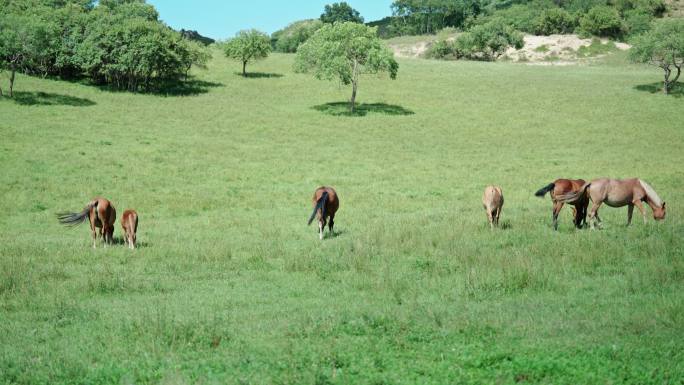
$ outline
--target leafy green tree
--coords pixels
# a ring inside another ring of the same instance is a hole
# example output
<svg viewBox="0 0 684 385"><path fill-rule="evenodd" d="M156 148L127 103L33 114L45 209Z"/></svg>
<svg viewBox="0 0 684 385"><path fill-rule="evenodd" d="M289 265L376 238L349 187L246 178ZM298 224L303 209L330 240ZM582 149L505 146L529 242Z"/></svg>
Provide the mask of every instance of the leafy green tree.
<svg viewBox="0 0 684 385"><path fill-rule="evenodd" d="M312 72L316 78L324 80L338 79L345 85L352 85L352 94L350 102L350 111L354 112L360 75L387 72L391 79L395 79L398 71L398 64L394 59L392 51L384 45L378 37L376 28L351 22L327 24L317 31L309 40L299 47L295 60L295 72Z"/></svg>
<svg viewBox="0 0 684 385"><path fill-rule="evenodd" d="M9 13L0 15L0 66L10 72L9 83L9 96L13 96L14 83L16 76L16 72L29 70L32 68L38 68L46 62L46 55L48 54L50 44L47 24L37 17L33 15Z"/></svg>
<svg viewBox="0 0 684 385"><path fill-rule="evenodd" d="M393 17L393 21L391 27L393 34L428 34L435 33L443 28L450 27L462 28L465 24L466 20L476 16L482 12L482 4L484 3L477 0L394 0L391 6Z"/></svg>
<svg viewBox="0 0 684 385"><path fill-rule="evenodd" d="M635 38L629 55L634 62L645 63L661 68L664 72L664 81L663 92L668 95L671 90L679 78L684 64L684 20L680 19L667 19L656 23L653 29Z"/></svg>
<svg viewBox="0 0 684 385"><path fill-rule="evenodd" d="M581 18L580 25L580 32L584 35L593 35L607 37L618 37L622 35L624 27L618 11L614 8L606 6L597 6L592 8Z"/></svg>
<svg viewBox="0 0 684 385"><path fill-rule="evenodd" d="M540 35L565 34L573 32L576 26L576 19L568 12L561 8L552 8L543 11L537 21L535 32Z"/></svg>
<svg viewBox="0 0 684 385"><path fill-rule="evenodd" d="M324 25L320 20L316 19L317 20L304 20L295 22L289 25L284 29L274 32L271 37L273 48L279 52L292 53L296 52L298 47L307 40L319 29Z"/></svg>
<svg viewBox="0 0 684 385"><path fill-rule="evenodd" d="M251 30L245 30L238 32L235 38L231 39L224 44L224 51L226 56L242 63L242 75L247 77L246 67L249 62L264 59L268 56L271 51L271 46L269 36L262 32L253 29Z"/></svg>
<svg viewBox="0 0 684 385"><path fill-rule="evenodd" d="M348 22L363 23L364 21L359 12L351 7L350 5L345 2L340 2L331 4L325 6L323 14L321 14L320 19L323 23Z"/></svg>
<svg viewBox="0 0 684 385"><path fill-rule="evenodd" d="M473 59L495 60L504 53L511 45L517 49L522 48L524 44L523 35L501 19L494 19L484 24L475 26L470 31L463 34L457 38L456 45L460 56L464 56Z"/></svg>

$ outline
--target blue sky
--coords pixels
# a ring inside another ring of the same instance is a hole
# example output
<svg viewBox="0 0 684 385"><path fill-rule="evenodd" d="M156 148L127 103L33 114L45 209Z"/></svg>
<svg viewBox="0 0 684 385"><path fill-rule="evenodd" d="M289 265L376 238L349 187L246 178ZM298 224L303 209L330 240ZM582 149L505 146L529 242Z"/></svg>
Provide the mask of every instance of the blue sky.
<svg viewBox="0 0 684 385"><path fill-rule="evenodd" d="M248 1L212 0L147 0L154 5L159 13L162 20L175 29L187 29L196 30L201 34L216 39L224 39L234 36L237 31L250 28L255 28L270 34L292 22L297 20L320 17L325 5L339 0L252 0ZM390 6L393 0L346 0L350 5L359 11L366 21L371 21L380 19L391 14Z"/></svg>

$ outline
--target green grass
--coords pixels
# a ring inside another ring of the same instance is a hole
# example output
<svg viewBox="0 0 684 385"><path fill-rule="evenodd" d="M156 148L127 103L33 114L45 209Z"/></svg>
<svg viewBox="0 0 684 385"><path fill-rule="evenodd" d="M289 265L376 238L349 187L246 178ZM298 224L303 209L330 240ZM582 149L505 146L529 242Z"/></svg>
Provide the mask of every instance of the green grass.
<svg viewBox="0 0 684 385"><path fill-rule="evenodd" d="M638 87L657 82L662 74L650 68L623 64L567 67L540 67L497 63L402 60L398 81L363 77L358 98L365 108L363 116L345 116L339 105L349 97L349 89L291 72L292 56L275 55L248 70L271 75L244 79L234 74L240 66L217 56L207 71L197 71L193 88L173 91L174 96L115 93L84 85L19 76L16 87L23 97L0 102L0 383L33 384L223 383L234 384L444 384L448 383L643 384L680 384L684 374L684 221L682 99L649 93ZM551 230L551 201L532 196L537 189L560 177L602 177L644 177L668 203L668 220L625 227L626 209L601 208L604 231L575 231L565 208L559 233ZM55 212L81 209L91 197L102 194L112 200L120 214L129 206L140 211L139 249L132 252L121 246L91 250L86 226L70 230L57 225ZM306 226L312 192L320 184L335 185L341 200L336 237L318 241L315 228ZM490 231L479 199L489 183L502 185L506 201L501 219L507 229Z"/></svg>

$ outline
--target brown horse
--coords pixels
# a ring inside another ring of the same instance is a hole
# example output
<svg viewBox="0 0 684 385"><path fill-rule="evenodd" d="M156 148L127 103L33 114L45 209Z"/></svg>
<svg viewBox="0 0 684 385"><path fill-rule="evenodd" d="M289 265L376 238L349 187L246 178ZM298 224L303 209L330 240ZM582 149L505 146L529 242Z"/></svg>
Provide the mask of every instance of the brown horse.
<svg viewBox="0 0 684 385"><path fill-rule="evenodd" d="M482 200L483 206L486 211L487 216L490 224L492 230L496 225L498 228L499 220L500 216L504 202L503 192L501 188L497 186L489 186L485 188Z"/></svg>
<svg viewBox="0 0 684 385"><path fill-rule="evenodd" d="M103 240L106 248L107 243L112 243L113 239L114 225L116 218L116 210L109 200L99 197L93 200L86 206L82 212L78 213L62 213L58 214L58 218L61 223L68 226L76 226L84 222L87 217L89 219L93 242L93 248L96 248L96 241L98 233L97 229L99 229L99 235Z"/></svg>
<svg viewBox="0 0 684 385"><path fill-rule="evenodd" d="M315 217L318 217L319 229L319 236L321 240L324 238L324 228L329 217L329 232L333 235L334 222L334 218L339 206L339 200L336 191L331 187L327 187L323 186L318 188L314 193L312 201L314 209L308 221L308 225L310 225Z"/></svg>
<svg viewBox="0 0 684 385"><path fill-rule="evenodd" d="M128 209L124 211L121 222L122 227L124 235L124 239L126 243L130 249L135 249L136 245L136 238L138 222L138 215L136 211L131 209Z"/></svg>
<svg viewBox="0 0 684 385"><path fill-rule="evenodd" d="M611 207L619 207L628 206L628 221L627 226L631 224L634 206L638 207L646 224L646 214L642 202L646 202L651 207L655 220L664 220L666 213L666 205L657 194L653 188L643 180L635 178L622 180L605 178L600 178L585 184L579 191L563 195L556 198L562 201L570 203L583 199L590 198L593 203L589 215L592 229L594 229L596 220L601 226L601 220L598 214L599 207L604 203Z"/></svg>
<svg viewBox="0 0 684 385"><path fill-rule="evenodd" d="M579 191L584 186L585 182L583 179L578 179L574 180L570 179L557 179L556 181L539 190L534 194L538 197L543 197L550 191L553 204L553 224L554 230L558 230L558 216L565 202L556 198L567 194ZM582 228L583 224L586 224L586 219L588 203L588 199L581 199L569 204L573 205L573 222L576 228Z"/></svg>

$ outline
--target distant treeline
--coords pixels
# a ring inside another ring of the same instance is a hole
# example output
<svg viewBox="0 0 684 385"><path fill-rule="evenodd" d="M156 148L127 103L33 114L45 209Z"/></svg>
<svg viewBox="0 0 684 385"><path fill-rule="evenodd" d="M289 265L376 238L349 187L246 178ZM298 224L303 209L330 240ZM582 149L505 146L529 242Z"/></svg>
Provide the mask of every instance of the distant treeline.
<svg viewBox="0 0 684 385"><path fill-rule="evenodd" d="M169 82L181 82L193 65L204 66L210 57L210 53L200 44L186 38L160 21L156 9L142 0L0 0L0 68L9 71L12 83L16 71L43 76L56 76L67 79L87 77L94 83L134 91L153 89Z"/></svg>

